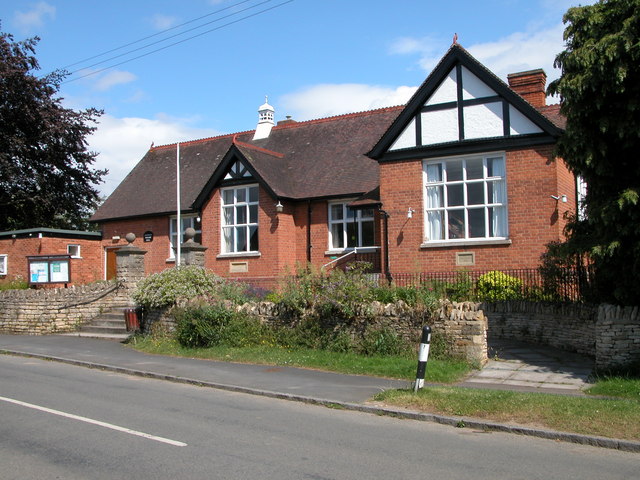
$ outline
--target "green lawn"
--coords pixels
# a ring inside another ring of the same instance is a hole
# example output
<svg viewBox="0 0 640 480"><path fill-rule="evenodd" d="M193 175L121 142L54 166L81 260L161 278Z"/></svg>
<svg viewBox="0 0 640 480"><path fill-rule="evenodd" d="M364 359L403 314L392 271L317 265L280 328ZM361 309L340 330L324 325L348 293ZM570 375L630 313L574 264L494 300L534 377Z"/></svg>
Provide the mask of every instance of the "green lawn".
<svg viewBox="0 0 640 480"><path fill-rule="evenodd" d="M425 388L416 393L404 390L386 391L377 395L374 399L386 404L410 409L449 416L472 417L503 423L514 424L584 434L640 441L640 401L627 398L580 397L537 393L474 389L438 386Z"/></svg>
<svg viewBox="0 0 640 480"><path fill-rule="evenodd" d="M254 347L234 348L221 346L206 348L185 348L176 341L168 337L137 336L128 343L133 348L149 353L243 363L251 363L289 366L318 369L349 374L357 374L402 379L415 379L417 364L417 356L363 356L351 353L343 353L306 349L289 349L267 345ZM429 359L426 381L436 383L453 383L463 378L472 368L465 362L458 360L447 360Z"/></svg>

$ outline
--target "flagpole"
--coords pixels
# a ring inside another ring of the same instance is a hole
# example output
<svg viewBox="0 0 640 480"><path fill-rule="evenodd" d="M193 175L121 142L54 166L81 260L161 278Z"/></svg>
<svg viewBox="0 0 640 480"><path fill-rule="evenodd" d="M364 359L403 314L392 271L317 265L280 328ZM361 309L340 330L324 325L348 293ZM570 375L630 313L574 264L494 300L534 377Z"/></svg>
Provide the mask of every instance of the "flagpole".
<svg viewBox="0 0 640 480"><path fill-rule="evenodd" d="M177 217L176 258L176 266L181 266L181 240L182 236L181 213L181 203L180 198L181 194L180 189L180 144L178 141L177 145L176 164L176 190L177 212Z"/></svg>

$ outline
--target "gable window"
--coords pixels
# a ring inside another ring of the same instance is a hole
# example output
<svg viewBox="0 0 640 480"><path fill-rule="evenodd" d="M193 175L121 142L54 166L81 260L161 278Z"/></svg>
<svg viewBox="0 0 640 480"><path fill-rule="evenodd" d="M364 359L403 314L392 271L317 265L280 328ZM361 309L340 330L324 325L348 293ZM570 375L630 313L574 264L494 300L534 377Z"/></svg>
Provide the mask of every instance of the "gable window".
<svg viewBox="0 0 640 480"><path fill-rule="evenodd" d="M329 249L336 250L347 248L374 246L374 211L372 208L355 210L348 207L346 203L331 203L329 206Z"/></svg>
<svg viewBox="0 0 640 480"><path fill-rule="evenodd" d="M505 159L504 154L490 154L429 161L424 161L425 203L425 232L426 242L456 240L505 239L507 235L507 203L506 192Z"/></svg>
<svg viewBox="0 0 640 480"><path fill-rule="evenodd" d="M257 185L242 186L221 189L222 205L222 233L222 253L258 252L259 248L258 239L258 204L259 190Z"/></svg>
<svg viewBox="0 0 640 480"><path fill-rule="evenodd" d="M176 216L170 217L170 253L169 258L171 259L175 258L175 254L178 243L178 238L179 238L180 245L185 242L184 233L187 228L193 228L196 232L194 239L195 242L200 243L202 242L202 236L201 223L199 217L196 215L181 215L182 228L180 230L178 237L177 220Z"/></svg>
<svg viewBox="0 0 640 480"><path fill-rule="evenodd" d="M0 275L7 275L7 263L8 255L6 254L0 254Z"/></svg>
<svg viewBox="0 0 640 480"><path fill-rule="evenodd" d="M71 256L73 258L81 258L80 245L76 244L68 244L67 247L67 254Z"/></svg>

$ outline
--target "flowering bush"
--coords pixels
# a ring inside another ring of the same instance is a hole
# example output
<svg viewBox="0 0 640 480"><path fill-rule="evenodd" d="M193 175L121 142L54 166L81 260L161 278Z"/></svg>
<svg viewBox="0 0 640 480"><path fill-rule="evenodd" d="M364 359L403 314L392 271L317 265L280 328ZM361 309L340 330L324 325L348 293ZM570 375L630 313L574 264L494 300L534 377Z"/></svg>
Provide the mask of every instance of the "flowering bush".
<svg viewBox="0 0 640 480"><path fill-rule="evenodd" d="M480 276L477 282L477 292L479 299L487 301L501 301L517 299L522 297L522 290L523 282L519 279L498 271L491 271Z"/></svg>
<svg viewBox="0 0 640 480"><path fill-rule="evenodd" d="M246 287L237 283L229 282L201 267L191 265L172 268L149 276L139 282L132 296L135 302L147 308L159 308L173 306L201 297L212 303L228 300L238 304L247 301Z"/></svg>

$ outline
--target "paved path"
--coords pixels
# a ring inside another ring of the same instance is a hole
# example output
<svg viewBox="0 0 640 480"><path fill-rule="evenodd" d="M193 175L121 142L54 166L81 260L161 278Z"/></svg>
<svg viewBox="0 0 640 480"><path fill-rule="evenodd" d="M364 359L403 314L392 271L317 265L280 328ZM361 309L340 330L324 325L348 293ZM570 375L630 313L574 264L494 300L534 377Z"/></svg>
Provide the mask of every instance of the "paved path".
<svg viewBox="0 0 640 480"><path fill-rule="evenodd" d="M459 385L480 388L505 389L524 391L583 395L583 390L590 385L589 378L594 366L593 360L578 354L561 351L553 348L542 346L537 346L509 340L497 340L489 342L489 361L482 370L475 372Z"/></svg>
<svg viewBox="0 0 640 480"><path fill-rule="evenodd" d="M113 367L126 373L147 374L160 378L188 380L226 389L259 391L338 402L362 403L383 390L395 388L409 388L411 382L405 381L355 375L349 375L282 366L254 365L146 354L132 349L116 341L58 335L36 336L0 335L0 352L28 354L49 359L65 360L70 363L96 367Z"/></svg>

